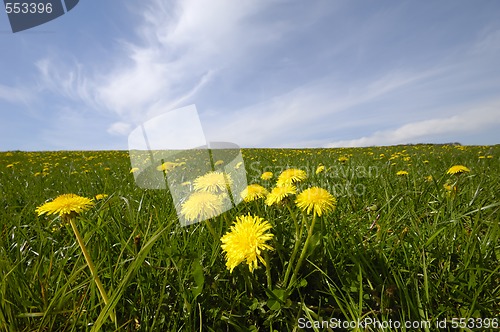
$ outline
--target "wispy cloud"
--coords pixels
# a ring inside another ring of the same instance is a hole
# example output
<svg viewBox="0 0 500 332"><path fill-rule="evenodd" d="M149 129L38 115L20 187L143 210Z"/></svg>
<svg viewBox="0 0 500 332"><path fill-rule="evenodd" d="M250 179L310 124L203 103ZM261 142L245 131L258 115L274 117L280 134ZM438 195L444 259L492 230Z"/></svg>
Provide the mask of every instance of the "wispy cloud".
<svg viewBox="0 0 500 332"><path fill-rule="evenodd" d="M462 42L440 47L454 32L458 26L442 22L436 13L433 27L412 16L413 5L407 4L380 9L322 3L306 5L284 1L241 1L215 0L205 7L195 0L175 1L151 0L140 6L134 21L136 35L128 40L121 40L99 64L90 64L77 57L62 59L52 53L36 63L40 76L38 90L51 92L57 102L50 107L61 111L76 104L78 109L92 110L96 117L104 118L102 134L114 137L126 136L135 125L163 112L193 103L197 104L209 140L231 141L244 146L321 146L330 144L357 145L390 144L428 137L437 132L455 134L475 130L480 125L469 110L459 109L460 105L467 104L475 110L499 93L500 75L491 74L499 69L498 26L492 22ZM64 113L86 123L93 120L71 113ZM0 87L0 99L10 95ZM436 6L445 11L442 5L429 5L433 14ZM486 119L493 118L492 112L484 110ZM456 126L457 132L441 129ZM66 119L68 124L83 125Z"/></svg>
<svg viewBox="0 0 500 332"><path fill-rule="evenodd" d="M436 118L405 124L393 129L381 131L377 131L371 135L351 140L342 140L326 144L326 147L356 147L380 145L388 145L414 143L423 143L436 142L441 137L458 137L459 134L470 133L476 133L497 128L500 124L500 118L499 114L500 104L500 100L496 100L481 106L477 105L472 109L464 110L455 115L445 118ZM496 138L500 138L499 134Z"/></svg>
<svg viewBox="0 0 500 332"><path fill-rule="evenodd" d="M3 100L12 103L28 104L33 101L34 97L33 93L28 89L13 87L2 85L0 83L0 100Z"/></svg>
<svg viewBox="0 0 500 332"><path fill-rule="evenodd" d="M163 1L153 0L143 7L144 11L139 15L142 19L136 30L141 40L135 43L121 41L122 53L113 55L111 59L104 59L110 64L110 68L103 72L90 72L77 62L61 68L59 59L45 58L36 63L41 75L43 87L54 92L58 92L69 98L78 98L92 107L114 113L119 117L118 123L127 122L131 124L143 121L161 110L166 111L192 102L197 93L212 81L218 71L237 62L245 57L247 51L258 44L273 42L284 31L267 26L253 29L247 19L267 6L266 1L246 1L235 3L231 1L216 0L210 2L210 6L200 6L197 1L185 1L167 4ZM116 125L110 130L115 133Z"/></svg>

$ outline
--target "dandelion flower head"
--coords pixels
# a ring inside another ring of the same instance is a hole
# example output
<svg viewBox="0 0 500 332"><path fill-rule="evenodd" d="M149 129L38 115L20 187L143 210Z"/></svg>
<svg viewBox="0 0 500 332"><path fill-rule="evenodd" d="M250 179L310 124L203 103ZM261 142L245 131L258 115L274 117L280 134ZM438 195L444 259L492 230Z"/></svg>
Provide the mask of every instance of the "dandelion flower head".
<svg viewBox="0 0 500 332"><path fill-rule="evenodd" d="M397 172L396 175L399 176L404 176L408 175L408 172L403 170L401 170Z"/></svg>
<svg viewBox="0 0 500 332"><path fill-rule="evenodd" d="M269 180L273 177L273 173L268 171L266 172L265 172L261 175L261 179L264 180Z"/></svg>
<svg viewBox="0 0 500 332"><path fill-rule="evenodd" d="M268 194L266 200L266 204L269 206L280 203L286 198L292 195L296 194L296 187L292 185L286 185L282 186L278 186L272 189L271 193Z"/></svg>
<svg viewBox="0 0 500 332"><path fill-rule="evenodd" d="M224 173L214 171L216 172L210 172L204 175L200 176L194 180L193 184L196 191L203 191L213 193L215 194L220 193L227 191L227 188L232 186L233 182L229 174Z"/></svg>
<svg viewBox="0 0 500 332"><path fill-rule="evenodd" d="M455 165L448 169L447 174L458 174L463 173L470 172L470 169L462 165Z"/></svg>
<svg viewBox="0 0 500 332"><path fill-rule="evenodd" d="M221 238L222 243L221 247L225 253L226 259L226 266L232 274L235 267L244 261L247 263L251 272L258 267L259 259L265 266L266 264L261 255L262 250L274 250L271 246L265 243L273 238L273 234L267 232L272 227L269 222L257 216L253 216L249 215L236 217L236 222L231 226L230 231Z"/></svg>
<svg viewBox="0 0 500 332"><path fill-rule="evenodd" d="M318 174L322 172L324 172L325 168L325 166L323 165L319 165L317 168L315 173Z"/></svg>
<svg viewBox="0 0 500 332"><path fill-rule="evenodd" d="M79 214L91 208L94 204L91 199L73 194L64 194L57 197L53 200L42 205L36 208L35 212L36 211L39 216L45 214L50 215L57 214L61 217L68 217L75 214Z"/></svg>
<svg viewBox="0 0 500 332"><path fill-rule="evenodd" d="M293 169L288 169L282 172L279 176L277 182L277 186L291 185L295 183L300 182L306 179L307 175L305 171L299 169L295 169L291 168Z"/></svg>
<svg viewBox="0 0 500 332"><path fill-rule="evenodd" d="M163 163L157 167L157 170L161 171L168 172L172 170L179 165L177 163L169 162L165 162Z"/></svg>
<svg viewBox="0 0 500 332"><path fill-rule="evenodd" d="M336 206L336 198L330 194L327 190L317 187L312 187L303 191L297 195L296 204L301 210L306 211L309 215L312 211L316 216L321 216L325 214L334 210Z"/></svg>
<svg viewBox="0 0 500 332"><path fill-rule="evenodd" d="M250 184L241 192L241 196L245 202L250 202L261 198L265 198L268 194L268 193L267 189L257 184Z"/></svg>
<svg viewBox="0 0 500 332"><path fill-rule="evenodd" d="M216 195L212 193L208 192L195 192L182 204L181 211L181 215L183 215L186 220L190 222L201 221L211 218L218 215L222 213L223 207L223 202L224 198L223 195Z"/></svg>
<svg viewBox="0 0 500 332"><path fill-rule="evenodd" d="M348 157L344 156L340 156L338 159L339 162L344 163L348 161L349 159Z"/></svg>

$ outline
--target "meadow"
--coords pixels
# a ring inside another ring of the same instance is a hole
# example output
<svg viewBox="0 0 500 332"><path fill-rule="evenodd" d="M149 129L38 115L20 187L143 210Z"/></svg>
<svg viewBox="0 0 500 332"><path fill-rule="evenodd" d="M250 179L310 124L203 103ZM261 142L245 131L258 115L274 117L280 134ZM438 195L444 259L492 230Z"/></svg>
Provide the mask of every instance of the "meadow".
<svg viewBox="0 0 500 332"><path fill-rule="evenodd" d="M258 331L337 330L381 331L492 330L500 326L500 146L409 145L385 147L322 149L242 149L248 184L257 184L272 193L282 172L292 168L307 177L290 178L296 192L276 196L274 201L258 195L215 217L183 227L179 223L172 196L168 190L142 188L136 185L128 151L0 152L0 290L0 331ZM240 216L257 216L268 222L266 246L261 246L254 270L244 260L229 268L221 239ZM92 207L76 215L72 214L109 299L105 305L70 225L57 215L39 214L37 208L61 195L70 193L92 199ZM299 195L316 186L331 194L314 210L298 205ZM461 171L448 172L452 166L464 166Z"/></svg>

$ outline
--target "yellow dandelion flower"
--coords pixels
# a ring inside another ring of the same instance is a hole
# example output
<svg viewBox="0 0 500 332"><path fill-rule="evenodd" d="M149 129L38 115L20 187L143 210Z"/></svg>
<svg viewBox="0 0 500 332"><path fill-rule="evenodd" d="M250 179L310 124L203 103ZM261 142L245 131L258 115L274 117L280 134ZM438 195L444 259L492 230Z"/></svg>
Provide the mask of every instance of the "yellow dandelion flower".
<svg viewBox="0 0 500 332"><path fill-rule="evenodd" d="M273 173L268 171L266 172L265 172L261 175L261 179L264 180L269 180L273 177Z"/></svg>
<svg viewBox="0 0 500 332"><path fill-rule="evenodd" d="M256 184L250 184L241 192L241 196L245 202L249 202L262 198L267 197L268 193L267 189L266 189L260 185Z"/></svg>
<svg viewBox="0 0 500 332"><path fill-rule="evenodd" d="M316 216L321 216L326 213L330 212L334 210L336 206L336 198L330 194L327 190L317 187L312 187L303 191L297 195L296 204L301 210L306 211L309 215L312 211Z"/></svg>
<svg viewBox="0 0 500 332"><path fill-rule="evenodd" d="M57 197L53 200L42 205L35 209L39 216L45 214L49 215L53 214L57 214L62 217L69 217L76 214L77 215L91 208L94 204L91 199L73 194L64 194Z"/></svg>
<svg viewBox="0 0 500 332"><path fill-rule="evenodd" d="M108 194L97 194L95 197L96 200L101 200L108 197Z"/></svg>
<svg viewBox="0 0 500 332"><path fill-rule="evenodd" d="M338 161L342 163L344 163L348 161L349 159L349 158L345 156L342 156L338 158Z"/></svg>
<svg viewBox="0 0 500 332"><path fill-rule="evenodd" d="M10 164L6 165L6 168L13 168L14 166L14 164Z"/></svg>
<svg viewBox="0 0 500 332"><path fill-rule="evenodd" d="M212 193L208 192L195 192L183 203L181 209L181 213L185 219L191 222L198 221L202 221L213 217L219 215L222 211L223 205L223 201L224 197L221 195L216 195Z"/></svg>
<svg viewBox="0 0 500 332"><path fill-rule="evenodd" d="M231 186L233 182L229 174L227 174L220 172L210 172L206 174L195 179L193 184L196 191L203 191L218 194L216 193L226 192L227 188Z"/></svg>
<svg viewBox="0 0 500 332"><path fill-rule="evenodd" d="M322 172L324 172L325 168L325 166L321 165L320 164L317 168L315 173L318 174Z"/></svg>
<svg viewBox="0 0 500 332"><path fill-rule="evenodd" d="M224 164L224 161L222 160L217 160L214 165L217 166Z"/></svg>
<svg viewBox="0 0 500 332"><path fill-rule="evenodd" d="M454 198L458 191L458 187L457 186L453 184L445 183L443 186L446 191L447 196Z"/></svg>
<svg viewBox="0 0 500 332"><path fill-rule="evenodd" d="M286 198L292 195L296 194L296 187L292 185L283 185L285 186L281 186L273 188L271 192L267 196L266 202L265 203L269 206L280 203Z"/></svg>
<svg viewBox="0 0 500 332"><path fill-rule="evenodd" d="M425 178L427 182L432 182L433 181L433 177L434 176L430 175Z"/></svg>
<svg viewBox="0 0 500 332"><path fill-rule="evenodd" d="M447 174L459 174L463 173L470 172L470 169L462 165L455 165L448 169Z"/></svg>
<svg viewBox="0 0 500 332"><path fill-rule="evenodd" d="M179 165L177 163L169 162L165 162L163 163L157 167L157 170L160 171L168 172L172 170Z"/></svg>
<svg viewBox="0 0 500 332"><path fill-rule="evenodd" d="M304 170L296 169L287 169L280 174L277 181L277 186L291 185L298 182L302 181L307 178L307 174Z"/></svg>
<svg viewBox="0 0 500 332"><path fill-rule="evenodd" d="M396 175L399 176L404 176L408 175L408 172L403 170L401 170L397 172Z"/></svg>
<svg viewBox="0 0 500 332"><path fill-rule="evenodd" d="M265 243L273 238L273 233L267 233L272 227L269 222L257 216L253 216L249 215L236 217L236 222L231 226L230 231L225 234L221 239L222 244L221 247L225 253L227 269L232 273L235 267L245 261L251 273L258 265L258 261L261 261L264 266L267 264L260 254L264 250L274 250L271 246Z"/></svg>

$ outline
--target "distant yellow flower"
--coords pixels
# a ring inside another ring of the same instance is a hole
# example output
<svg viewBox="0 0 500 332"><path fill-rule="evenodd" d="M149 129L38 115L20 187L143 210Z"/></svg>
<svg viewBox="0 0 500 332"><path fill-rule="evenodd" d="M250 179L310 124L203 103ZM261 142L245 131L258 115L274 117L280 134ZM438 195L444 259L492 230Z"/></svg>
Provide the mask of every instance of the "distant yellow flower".
<svg viewBox="0 0 500 332"><path fill-rule="evenodd" d="M212 193L208 192L195 192L183 203L181 209L181 213L185 218L187 220L191 222L198 221L202 221L213 217L218 215L222 213L223 203L224 198L220 195L216 195Z"/></svg>
<svg viewBox="0 0 500 332"><path fill-rule="evenodd" d="M196 191L203 191L213 193L215 194L220 193L227 191L227 188L233 184L232 180L229 174L227 174L220 172L210 172L206 174L195 179L193 184Z"/></svg>
<svg viewBox="0 0 500 332"><path fill-rule="evenodd" d="M260 185L256 184L250 184L241 192L241 196L245 202L248 202L256 200L260 198L265 198L268 194L268 193L267 189L266 189Z"/></svg>
<svg viewBox="0 0 500 332"><path fill-rule="evenodd" d="M304 170L296 169L291 168L293 169L288 169L282 172L279 176L277 182L277 186L291 185L298 182L302 181L307 178L307 174Z"/></svg>
<svg viewBox="0 0 500 332"><path fill-rule="evenodd" d="M74 215L77 215L91 208L94 204L91 199L73 194L64 194L57 197L53 200L42 205L36 208L35 212L37 212L39 216L45 214L49 215L53 214L57 214L62 217L70 217Z"/></svg>
<svg viewBox="0 0 500 332"><path fill-rule="evenodd" d="M243 164L243 162L238 162L234 167L235 169L239 169Z"/></svg>
<svg viewBox="0 0 500 332"><path fill-rule="evenodd" d="M321 165L320 164L317 168L315 173L318 174L324 171L325 170L325 166Z"/></svg>
<svg viewBox="0 0 500 332"><path fill-rule="evenodd" d="M97 194L95 197L96 200L101 200L108 197L108 194Z"/></svg>
<svg viewBox="0 0 500 332"><path fill-rule="evenodd" d="M249 215L236 217L236 222L231 226L230 231L225 234L221 239L222 244L221 247L225 253L227 269L232 273L235 267L244 261L248 264L250 272L257 268L259 259L266 267L266 263L260 254L264 250L274 250L271 246L265 243L273 238L273 234L267 232L272 227L269 222L257 216L253 216Z"/></svg>
<svg viewBox="0 0 500 332"><path fill-rule="evenodd" d="M399 176L404 176L408 175L408 172L406 171L401 170L397 172L396 175Z"/></svg>
<svg viewBox="0 0 500 332"><path fill-rule="evenodd" d="M164 162L164 163L158 166L157 169L157 170L161 171L168 172L172 170L179 165L177 163L169 162Z"/></svg>
<svg viewBox="0 0 500 332"><path fill-rule="evenodd" d="M269 180L273 177L273 173L268 171L269 172L265 172L261 175L261 179L264 180Z"/></svg>
<svg viewBox="0 0 500 332"><path fill-rule="evenodd" d="M425 178L427 182L432 182L433 181L433 177L434 176L430 175Z"/></svg>
<svg viewBox="0 0 500 332"><path fill-rule="evenodd" d="M458 187L454 184L445 183L443 186L446 191L447 196L454 198L458 191Z"/></svg>
<svg viewBox="0 0 500 332"><path fill-rule="evenodd" d="M336 198L330 194L327 190L317 187L312 187L303 191L297 195L296 204L301 210L306 211L309 215L312 211L316 216L321 216L326 213L330 212L334 210L336 206Z"/></svg>
<svg viewBox="0 0 500 332"><path fill-rule="evenodd" d="M273 205L274 204L280 203L286 198L291 195L297 194L296 193L296 187L292 185L283 185L285 186L281 186L273 188L271 192L268 195L265 203L269 206Z"/></svg>
<svg viewBox="0 0 500 332"><path fill-rule="evenodd" d="M455 165L448 169L447 174L458 174L463 173L470 172L470 169L462 165Z"/></svg>
<svg viewBox="0 0 500 332"><path fill-rule="evenodd" d="M14 164L9 164L5 167L9 168L13 168L14 166Z"/></svg>
<svg viewBox="0 0 500 332"><path fill-rule="evenodd" d="M131 173L136 173L134 172L139 171L139 168L135 167L131 169L130 172Z"/></svg>
<svg viewBox="0 0 500 332"><path fill-rule="evenodd" d="M222 160L217 160L214 165L217 166L224 164L224 161Z"/></svg>
<svg viewBox="0 0 500 332"><path fill-rule="evenodd" d="M348 161L349 159L349 158L345 156L342 156L338 158L338 161L342 163L344 163Z"/></svg>

